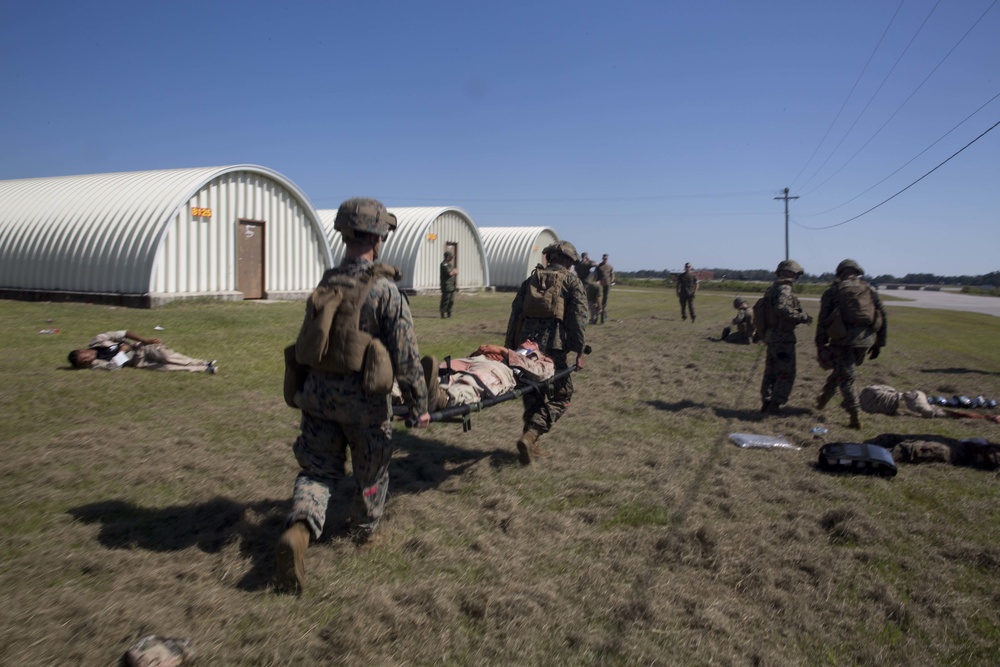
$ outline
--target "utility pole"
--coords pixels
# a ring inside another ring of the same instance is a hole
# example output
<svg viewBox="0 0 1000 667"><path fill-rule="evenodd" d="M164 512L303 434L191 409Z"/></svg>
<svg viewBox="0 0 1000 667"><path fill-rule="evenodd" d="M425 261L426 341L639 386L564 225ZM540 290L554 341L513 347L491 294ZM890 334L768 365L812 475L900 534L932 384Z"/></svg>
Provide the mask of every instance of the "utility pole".
<svg viewBox="0 0 1000 667"><path fill-rule="evenodd" d="M789 188L785 187L783 191L783 196L773 198L776 200L784 200L785 204L785 259L789 260L789 216L788 201L800 198L797 196L789 197Z"/></svg>

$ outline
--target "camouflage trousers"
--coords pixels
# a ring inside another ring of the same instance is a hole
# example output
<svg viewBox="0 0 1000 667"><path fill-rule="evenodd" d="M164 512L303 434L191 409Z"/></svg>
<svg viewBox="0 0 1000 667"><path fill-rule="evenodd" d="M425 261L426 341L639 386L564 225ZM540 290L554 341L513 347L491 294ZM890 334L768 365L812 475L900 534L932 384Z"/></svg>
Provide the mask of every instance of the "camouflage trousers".
<svg viewBox="0 0 1000 667"><path fill-rule="evenodd" d="M761 389L762 400L777 406L784 405L788 400L792 390L796 376L796 341L777 341L768 343L766 347L766 354L765 369Z"/></svg>
<svg viewBox="0 0 1000 667"><path fill-rule="evenodd" d="M866 348L858 348L846 346L830 346L833 368L824 385L822 395L828 398L832 398L839 386L843 399L843 408L849 412L857 412L859 408L859 399L855 384L855 366L859 365L864 362Z"/></svg>
<svg viewBox="0 0 1000 667"><path fill-rule="evenodd" d="M544 390L537 392L533 392L522 397L524 408L523 416L524 430L535 430L541 435L550 431L553 426L569 408L571 399L574 392L572 374L568 374L554 382L551 393ZM554 360L554 369L556 373L567 368L567 354L562 351L549 351L548 355Z"/></svg>
<svg viewBox="0 0 1000 667"><path fill-rule="evenodd" d="M686 320L689 312L693 322L696 316L694 306L694 301L695 297L691 294L690 296L681 294L679 297L682 319Z"/></svg>
<svg viewBox="0 0 1000 667"><path fill-rule="evenodd" d="M208 368L209 361L189 357L168 348L162 344L145 344L134 348L135 354L130 364L135 367L149 370L170 371L205 372Z"/></svg>
<svg viewBox="0 0 1000 667"><path fill-rule="evenodd" d="M440 310L441 315L450 315L454 306L455 296L455 290L441 291Z"/></svg>
<svg viewBox="0 0 1000 667"><path fill-rule="evenodd" d="M298 520L306 521L316 539L322 535L331 491L345 478L346 452L350 451L355 490L349 519L352 532L358 537L366 537L374 531L383 515L388 489L390 460L393 452L391 418L388 396L369 396L362 391L360 373L343 376L312 371L295 400L302 410L301 432L294 444L293 450L300 469L295 481L292 510L287 520L287 526Z"/></svg>

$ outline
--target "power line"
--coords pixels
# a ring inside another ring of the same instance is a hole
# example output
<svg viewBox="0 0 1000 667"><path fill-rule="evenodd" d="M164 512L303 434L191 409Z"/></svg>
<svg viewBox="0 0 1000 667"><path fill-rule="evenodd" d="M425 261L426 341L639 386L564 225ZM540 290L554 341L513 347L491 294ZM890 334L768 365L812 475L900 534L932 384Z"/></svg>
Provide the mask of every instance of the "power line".
<svg viewBox="0 0 1000 667"><path fill-rule="evenodd" d="M804 215L803 217L815 217L820 215L824 215L840 208L854 201L863 195L867 193L893 176L917 159L949 135L999 97L1000 93L997 93L986 102L953 127L947 132L905 163L882 179L871 186L854 197L832 208L820 213Z"/></svg>
<svg viewBox="0 0 1000 667"><path fill-rule="evenodd" d="M840 108L821 139L814 150L800 170L793 179L790 186L794 186L796 182L811 162L823 144L838 120L847 104L860 82L880 47L903 5L906 0L900 0L900 3L881 36L879 40L857 78L848 94L845 98Z"/></svg>
<svg viewBox="0 0 1000 667"><path fill-rule="evenodd" d="M821 183L804 194L808 195L822 187L834 177L867 147L871 142L893 119L923 86L980 22L986 15L1000 0L995 0L942 58L921 82L902 103L862 146L836 170Z"/></svg>
<svg viewBox="0 0 1000 667"><path fill-rule="evenodd" d="M806 187L819 173L840 147L855 127L882 89L925 26L942 0L938 0L919 27L868 101L838 143L823 162L801 187ZM829 178L812 190L806 193L807 195L827 182Z"/></svg>
<svg viewBox="0 0 1000 667"><path fill-rule="evenodd" d="M998 126L1000 121L996 123L932 169L902 189L883 201L860 214L836 224L822 227L807 227L799 225L805 229L816 230L822 230L829 229L846 224L863 216L880 207L912 187L951 160Z"/></svg>

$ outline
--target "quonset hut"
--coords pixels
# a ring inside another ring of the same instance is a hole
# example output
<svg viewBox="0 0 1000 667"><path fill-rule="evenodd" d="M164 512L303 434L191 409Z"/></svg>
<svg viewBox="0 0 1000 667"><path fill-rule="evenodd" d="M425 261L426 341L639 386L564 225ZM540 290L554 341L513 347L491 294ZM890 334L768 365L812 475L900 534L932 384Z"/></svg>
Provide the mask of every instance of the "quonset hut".
<svg viewBox="0 0 1000 667"><path fill-rule="evenodd" d="M413 294L440 290L440 266L445 251L450 250L454 255L458 271L457 286L460 291L482 289L490 285L490 273L479 232L471 216L459 207L403 207L387 209L399 220L396 231L390 234L380 254L379 261L395 266L401 270L402 278L398 284L399 288ZM345 247L339 233L333 230L337 209L320 209L318 213L322 221L333 252L334 263L338 264L344 257Z"/></svg>
<svg viewBox="0 0 1000 667"><path fill-rule="evenodd" d="M173 300L205 296L223 299L301 298L309 294L333 259L325 233L311 202L295 184L275 171L255 165L229 166L0 181L0 297L33 300L79 300L147 307Z"/></svg>
<svg viewBox="0 0 1000 667"><path fill-rule="evenodd" d="M552 229L547 227L484 227L479 230L483 241L494 287L501 289L517 289L536 266L543 261L542 250L547 246L559 240L558 234Z"/></svg>

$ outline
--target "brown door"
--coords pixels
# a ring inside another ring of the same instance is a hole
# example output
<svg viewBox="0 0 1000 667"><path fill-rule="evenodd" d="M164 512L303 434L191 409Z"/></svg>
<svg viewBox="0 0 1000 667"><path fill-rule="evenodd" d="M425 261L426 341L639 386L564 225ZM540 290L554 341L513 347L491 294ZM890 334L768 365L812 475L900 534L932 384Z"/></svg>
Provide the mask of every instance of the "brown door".
<svg viewBox="0 0 1000 667"><path fill-rule="evenodd" d="M237 266L237 283L236 288L243 293L245 299L259 299L265 297L264 286L264 222L240 220L238 225L237 242L238 261Z"/></svg>

